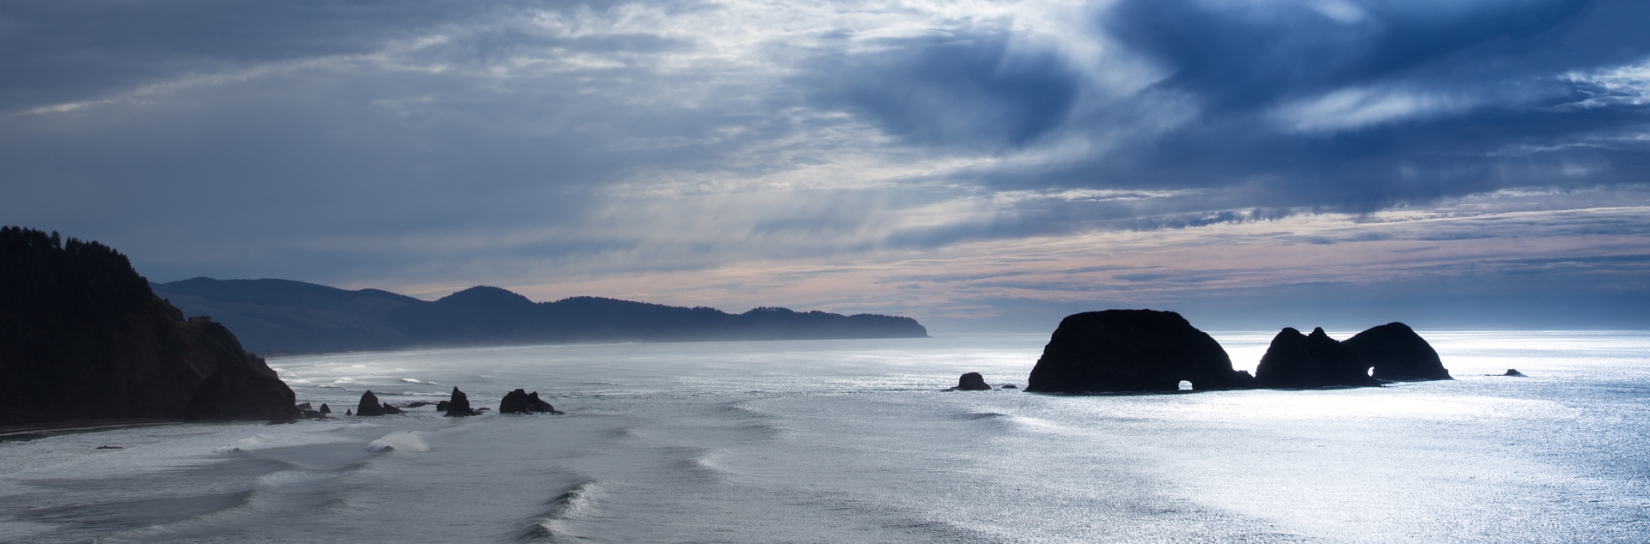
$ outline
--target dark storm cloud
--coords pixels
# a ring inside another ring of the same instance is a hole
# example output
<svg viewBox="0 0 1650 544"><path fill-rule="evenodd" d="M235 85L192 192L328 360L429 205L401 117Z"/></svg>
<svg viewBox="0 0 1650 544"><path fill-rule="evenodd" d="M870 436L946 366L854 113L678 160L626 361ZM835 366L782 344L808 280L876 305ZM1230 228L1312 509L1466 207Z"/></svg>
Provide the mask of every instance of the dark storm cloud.
<svg viewBox="0 0 1650 544"><path fill-rule="evenodd" d="M846 107L875 120L890 133L929 145L1026 145L1062 122L1077 98L1080 82L1059 57L1047 51L1016 52L1010 49L1010 33L997 29L959 29L932 36L875 40L869 45L873 52L825 58L817 69L832 78L818 83L825 88L815 98L825 107Z"/></svg>
<svg viewBox="0 0 1650 544"><path fill-rule="evenodd" d="M1650 112L1643 101L1645 80L1615 88L1591 82L1589 75L1644 61L1650 50L1650 37L1623 22L1650 20L1650 3L1529 0L1514 2L1207 2L1187 1L1125 1L1099 14L1099 27L1121 46L1150 60L1166 74L1134 95L1064 127L1074 133L1114 130L1118 110L1189 104L1191 120L1162 132L1141 134L1094 158L1008 170L991 177L1001 183L1056 180L1071 186L1183 188L1239 188L1251 206L1312 207L1360 212L1509 187L1643 182L1650 167L1643 158L1650 147L1640 136L1650 129Z"/></svg>

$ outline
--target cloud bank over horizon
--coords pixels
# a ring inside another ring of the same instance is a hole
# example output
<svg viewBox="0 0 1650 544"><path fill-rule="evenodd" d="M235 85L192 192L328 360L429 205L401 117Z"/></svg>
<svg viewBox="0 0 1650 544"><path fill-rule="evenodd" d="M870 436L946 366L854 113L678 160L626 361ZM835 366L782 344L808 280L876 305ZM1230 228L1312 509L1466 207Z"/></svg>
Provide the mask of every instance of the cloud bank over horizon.
<svg viewBox="0 0 1650 544"><path fill-rule="evenodd" d="M236 2L178 1L7 2L0 11L0 148L4 182L3 221L112 243L152 279L274 277L436 296L476 284L504 285L540 300L586 294L738 309L763 305L965 319L1051 314L1109 304L1251 305L1293 293L1350 300L1543 294L1557 300L1643 301L1650 244L1650 92L1650 1L1168 0L954 2L850 1L794 5L759 2Z"/></svg>

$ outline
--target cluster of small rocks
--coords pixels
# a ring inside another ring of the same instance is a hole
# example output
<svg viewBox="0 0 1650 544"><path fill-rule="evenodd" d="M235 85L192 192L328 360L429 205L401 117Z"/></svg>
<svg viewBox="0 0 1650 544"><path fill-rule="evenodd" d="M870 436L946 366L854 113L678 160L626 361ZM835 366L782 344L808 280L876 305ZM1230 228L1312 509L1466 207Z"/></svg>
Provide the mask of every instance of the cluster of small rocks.
<svg viewBox="0 0 1650 544"><path fill-rule="evenodd" d="M498 411L504 414L528 414L539 413L560 415L565 413L555 409L551 404L541 399L536 391L530 393L522 389L516 389L505 395L500 404ZM416 401L400 407L382 401L370 389L362 394L360 401L355 409L345 411L347 416L381 416L405 413L403 408L416 408L433 404L425 401ZM490 409L485 407L477 408L472 407L467 395L455 386L449 399L433 403L438 411L449 417L462 417L480 415ZM315 410L310 403L306 402L295 406L304 419L327 419L332 412L325 403Z"/></svg>

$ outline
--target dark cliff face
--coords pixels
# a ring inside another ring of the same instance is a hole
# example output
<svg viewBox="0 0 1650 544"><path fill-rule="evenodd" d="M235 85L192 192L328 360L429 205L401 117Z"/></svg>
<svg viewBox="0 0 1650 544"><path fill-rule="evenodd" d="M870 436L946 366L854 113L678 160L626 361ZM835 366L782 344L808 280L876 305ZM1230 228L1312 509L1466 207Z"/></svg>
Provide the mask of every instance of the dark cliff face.
<svg viewBox="0 0 1650 544"><path fill-rule="evenodd" d="M1256 381L1261 387L1278 388L1309 388L1333 386L1377 386L1380 382L1367 374L1369 368L1352 349L1329 337L1321 328L1316 328L1309 337L1292 328L1285 328L1275 336L1256 369Z"/></svg>
<svg viewBox="0 0 1650 544"><path fill-rule="evenodd" d="M1196 390L1215 390L1247 387L1249 379L1247 373L1234 371L1229 356L1213 338L1194 327L1177 313L1146 310L1109 310L1071 315L1062 321L1031 374L1026 392L1072 392L1177 391L1180 381L1189 381Z"/></svg>
<svg viewBox="0 0 1650 544"><path fill-rule="evenodd" d="M1342 343L1356 353L1365 368L1373 368L1373 378L1398 381L1447 380L1452 379L1437 353L1426 341L1405 324L1395 322L1367 329Z"/></svg>
<svg viewBox="0 0 1650 544"><path fill-rule="evenodd" d="M0 425L101 418L277 419L295 416L294 394L261 359L245 352L230 331L215 322L188 322L176 308L155 296L124 255L98 243L67 240L29 229L9 227L0 230L0 332Z"/></svg>

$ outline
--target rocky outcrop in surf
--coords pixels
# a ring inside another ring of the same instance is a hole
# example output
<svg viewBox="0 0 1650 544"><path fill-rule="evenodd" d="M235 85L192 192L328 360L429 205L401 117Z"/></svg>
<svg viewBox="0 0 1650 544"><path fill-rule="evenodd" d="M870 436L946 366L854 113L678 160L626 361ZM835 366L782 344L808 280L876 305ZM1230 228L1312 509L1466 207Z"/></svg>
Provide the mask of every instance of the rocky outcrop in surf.
<svg viewBox="0 0 1650 544"><path fill-rule="evenodd" d="M985 391L993 389L984 381L982 374L975 372L971 372L960 375L958 386L951 388L951 390L972 391Z"/></svg>
<svg viewBox="0 0 1650 544"><path fill-rule="evenodd" d="M232 332L206 317L186 319L180 311L151 291L146 280L133 270L127 257L104 245L17 227L0 228L0 426L86 419L291 420L299 415L293 393L261 359L245 351Z"/></svg>
<svg viewBox="0 0 1650 544"><path fill-rule="evenodd" d="M382 416L388 413L385 408L386 404L380 402L376 395L368 389L362 396L355 411L355 415L360 416Z"/></svg>
<svg viewBox="0 0 1650 544"><path fill-rule="evenodd" d="M1452 379L1447 369L1443 366L1437 353L1427 342L1404 323L1395 322L1367 329L1342 342L1356 355L1366 370L1372 369L1372 376L1378 380L1401 381L1446 380Z"/></svg>
<svg viewBox="0 0 1650 544"><path fill-rule="evenodd" d="M1368 375L1368 368L1351 348L1329 337L1322 328L1315 328L1310 335L1305 335L1293 328L1285 328L1275 336L1256 369L1255 380L1261 387L1298 389L1334 386L1378 386L1381 382Z"/></svg>
<svg viewBox="0 0 1650 544"><path fill-rule="evenodd" d="M447 401L446 416L451 417L461 417L478 415L481 413L472 409L466 394L454 387L449 401Z"/></svg>
<svg viewBox="0 0 1650 544"><path fill-rule="evenodd" d="M1226 352L1211 336L1195 328L1176 312L1144 310L1108 310L1071 315L1062 320L1030 375L1026 392L1074 392L1176 391L1181 381L1190 381L1194 390L1219 390L1252 387L1253 378L1246 372L1235 371Z"/></svg>
<svg viewBox="0 0 1650 544"><path fill-rule="evenodd" d="M561 414L550 404L540 399L537 392L528 393L523 389L516 389L505 395L500 404L499 413L508 414L542 413Z"/></svg>

